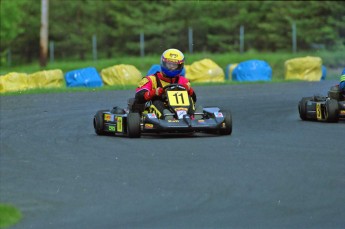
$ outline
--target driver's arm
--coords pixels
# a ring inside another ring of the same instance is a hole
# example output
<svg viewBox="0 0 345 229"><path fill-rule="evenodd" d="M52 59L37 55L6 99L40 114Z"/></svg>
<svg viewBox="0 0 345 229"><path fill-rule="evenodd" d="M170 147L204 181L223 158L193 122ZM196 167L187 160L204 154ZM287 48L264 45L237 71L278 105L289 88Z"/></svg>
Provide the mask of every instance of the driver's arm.
<svg viewBox="0 0 345 229"><path fill-rule="evenodd" d="M144 103L144 102L152 100L155 97L161 97L164 92L163 88L159 87L158 88L149 90L146 89L140 90L136 92L135 99L140 103Z"/></svg>
<svg viewBox="0 0 345 229"><path fill-rule="evenodd" d="M144 95L147 91L148 90L140 90L142 91L138 91L135 95L135 100L139 103L145 103L146 101Z"/></svg>
<svg viewBox="0 0 345 229"><path fill-rule="evenodd" d="M153 87L152 81L149 79L149 75L148 77L143 78L139 83L138 87L136 89L135 100L139 103L145 103L145 102L150 100L155 96L156 92L156 91Z"/></svg>

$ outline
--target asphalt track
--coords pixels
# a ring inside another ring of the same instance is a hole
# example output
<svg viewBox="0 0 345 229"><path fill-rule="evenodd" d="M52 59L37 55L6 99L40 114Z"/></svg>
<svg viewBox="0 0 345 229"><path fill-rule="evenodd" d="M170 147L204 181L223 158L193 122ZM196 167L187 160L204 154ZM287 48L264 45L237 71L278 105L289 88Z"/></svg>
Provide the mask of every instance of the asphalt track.
<svg viewBox="0 0 345 229"><path fill-rule="evenodd" d="M194 136L158 135L143 136L139 139L130 139L125 137L97 136L93 130L92 119L97 110L110 108L114 105L125 106L128 98L133 96L133 91L80 92L60 94L1 96L1 121L0 202L14 204L22 211L23 219L13 229L54 229L161 228L182 228L273 229L326 229L345 229L345 155L344 144L345 122L333 123L306 122L300 120L297 108L298 101L304 96L310 96L317 93L325 94L336 81L231 85L223 86L195 87L200 104L218 106L233 113L233 134L229 136L219 136L200 134Z"/></svg>

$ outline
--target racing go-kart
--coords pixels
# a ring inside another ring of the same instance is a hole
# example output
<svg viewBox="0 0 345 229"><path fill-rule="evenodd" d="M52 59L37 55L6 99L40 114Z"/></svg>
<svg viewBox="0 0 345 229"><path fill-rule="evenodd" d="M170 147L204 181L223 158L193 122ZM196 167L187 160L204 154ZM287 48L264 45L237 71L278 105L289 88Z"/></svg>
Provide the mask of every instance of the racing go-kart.
<svg viewBox="0 0 345 229"><path fill-rule="evenodd" d="M162 114L159 119L157 111L151 100L143 104L137 104L134 98L128 99L128 107L124 109L115 106L112 110L98 110L94 117L93 123L96 134L101 135L124 135L132 138L136 138L140 137L142 133L188 133L203 132L224 135L231 135L232 131L232 116L230 111L224 111L217 107L205 107L200 110L195 110L194 103L192 99L188 94L187 90L181 85L177 84L170 84L164 88L163 99L165 108L171 111L166 115ZM167 115L173 116L166 120Z"/></svg>
<svg viewBox="0 0 345 229"><path fill-rule="evenodd" d="M300 118L303 120L309 120L331 122L337 122L340 120L345 120L345 100L339 89L339 86L332 86L328 92L328 96L315 95L312 97L303 97L299 102L298 107Z"/></svg>

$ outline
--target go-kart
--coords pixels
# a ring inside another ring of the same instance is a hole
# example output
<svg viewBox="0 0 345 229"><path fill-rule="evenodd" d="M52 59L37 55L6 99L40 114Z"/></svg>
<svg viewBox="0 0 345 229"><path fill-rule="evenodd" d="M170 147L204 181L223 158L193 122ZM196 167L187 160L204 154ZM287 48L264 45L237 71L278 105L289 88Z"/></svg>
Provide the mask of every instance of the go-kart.
<svg viewBox="0 0 345 229"><path fill-rule="evenodd" d="M133 138L138 138L144 133L188 133L203 132L222 135L231 135L232 131L232 116L230 111L224 111L217 107L204 107L200 109L195 109L195 104L185 88L181 85L177 84L171 84L163 88L164 92L162 96L162 100L165 108L169 111L168 114L161 114L151 101L141 104L137 103L134 98L128 99L128 108L124 108L115 107L111 110L98 110L93 119L93 124L96 134L101 135L124 135Z"/></svg>
<svg viewBox="0 0 345 229"><path fill-rule="evenodd" d="M300 118L303 120L309 120L331 122L337 122L340 120L345 120L345 98L341 93L338 86L332 86L328 92L328 96L315 95L311 97L303 97L299 102L298 107Z"/></svg>

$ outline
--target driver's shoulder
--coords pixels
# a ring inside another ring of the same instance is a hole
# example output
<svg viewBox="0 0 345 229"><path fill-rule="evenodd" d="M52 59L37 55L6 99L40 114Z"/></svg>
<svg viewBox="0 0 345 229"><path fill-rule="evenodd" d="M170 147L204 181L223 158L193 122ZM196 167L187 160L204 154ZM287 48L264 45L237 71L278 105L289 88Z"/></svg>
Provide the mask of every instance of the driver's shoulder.
<svg viewBox="0 0 345 229"><path fill-rule="evenodd" d="M185 84L190 83L189 80L184 77L179 77L178 83L181 84Z"/></svg>

